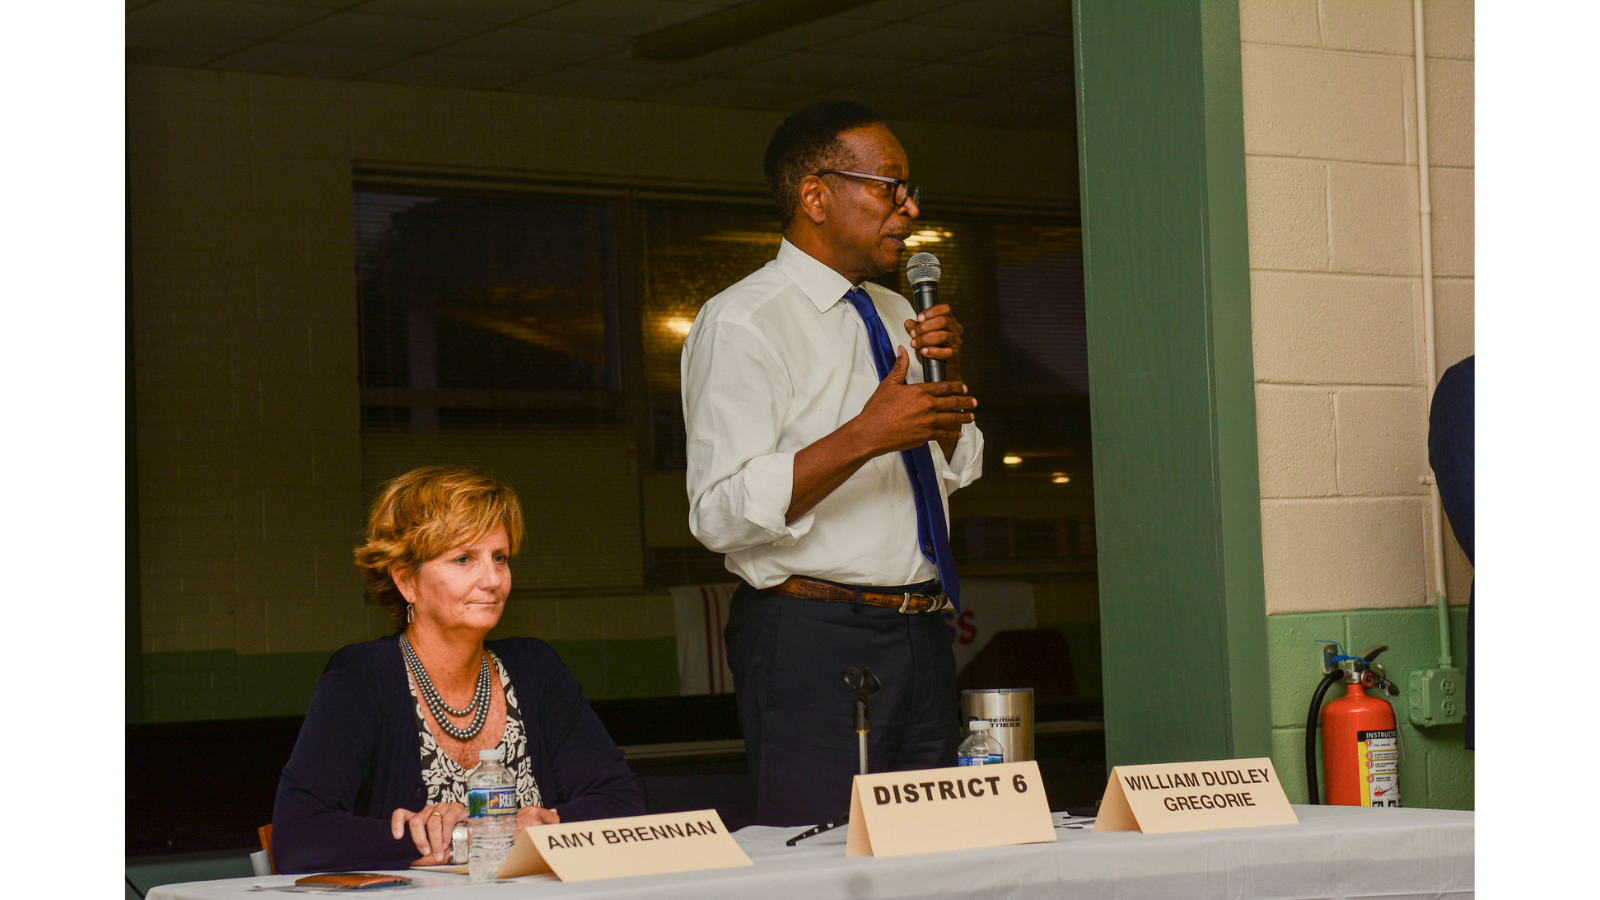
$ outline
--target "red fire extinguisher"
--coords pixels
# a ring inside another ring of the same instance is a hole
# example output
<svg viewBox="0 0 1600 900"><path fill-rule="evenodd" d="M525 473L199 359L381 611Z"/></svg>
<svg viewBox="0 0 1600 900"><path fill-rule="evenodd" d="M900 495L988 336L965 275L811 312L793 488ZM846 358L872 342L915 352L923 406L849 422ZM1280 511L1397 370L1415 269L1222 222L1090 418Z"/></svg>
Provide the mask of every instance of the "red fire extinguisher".
<svg viewBox="0 0 1600 900"><path fill-rule="evenodd" d="M1336 667L1325 676L1314 695L1308 716L1306 742L1309 801L1318 804L1314 736L1320 710L1327 803L1331 805L1400 807L1398 727L1393 709L1388 700L1367 694L1367 688L1376 688L1392 696L1398 695L1398 688L1384 676L1382 666L1373 660L1388 647L1380 646L1359 657L1338 654L1329 658ZM1323 707L1321 701L1333 682L1344 680L1347 693Z"/></svg>

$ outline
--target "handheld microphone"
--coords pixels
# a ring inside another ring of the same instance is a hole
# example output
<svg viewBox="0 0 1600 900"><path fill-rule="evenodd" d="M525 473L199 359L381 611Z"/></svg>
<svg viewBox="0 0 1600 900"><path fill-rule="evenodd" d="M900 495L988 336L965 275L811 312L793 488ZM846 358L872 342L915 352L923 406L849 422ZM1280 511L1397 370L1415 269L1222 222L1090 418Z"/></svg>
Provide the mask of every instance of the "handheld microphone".
<svg viewBox="0 0 1600 900"><path fill-rule="evenodd" d="M920 314L937 304L937 288L941 273L939 261L932 253L918 252L909 259L907 265L907 276L913 287L915 310ZM938 359L931 359L922 355L921 360L925 382L941 382L945 380L945 361Z"/></svg>

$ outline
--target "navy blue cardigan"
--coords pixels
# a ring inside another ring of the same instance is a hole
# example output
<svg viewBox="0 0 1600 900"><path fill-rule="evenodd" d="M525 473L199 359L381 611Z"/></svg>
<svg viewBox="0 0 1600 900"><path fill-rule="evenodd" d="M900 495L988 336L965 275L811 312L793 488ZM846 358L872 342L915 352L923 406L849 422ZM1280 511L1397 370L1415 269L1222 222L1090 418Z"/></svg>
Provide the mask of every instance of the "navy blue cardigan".
<svg viewBox="0 0 1600 900"><path fill-rule="evenodd" d="M421 810L427 801L422 775L419 727L396 635L342 648L333 655L319 681L291 757L280 780L273 815L273 858L278 871L286 873L371 869L405 869L420 855L409 833L394 840L389 819L395 809ZM511 638L487 643L504 664L516 694L528 739L528 753L546 806L557 810L563 822L645 814L640 784L586 700L576 679L550 646L534 638Z"/></svg>

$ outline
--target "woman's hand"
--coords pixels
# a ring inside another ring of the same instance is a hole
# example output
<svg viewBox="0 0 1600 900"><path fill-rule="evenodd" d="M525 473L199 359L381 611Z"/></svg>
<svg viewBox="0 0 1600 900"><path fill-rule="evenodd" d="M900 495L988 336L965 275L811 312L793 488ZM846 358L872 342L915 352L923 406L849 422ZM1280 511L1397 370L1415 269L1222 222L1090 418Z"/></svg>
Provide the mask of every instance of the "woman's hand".
<svg viewBox="0 0 1600 900"><path fill-rule="evenodd" d="M468 818L467 808L462 803L448 802L425 807L420 811L414 813L402 808L394 810L391 816L392 833L395 839L401 839L408 829L421 856L413 865L438 865L448 863L451 853L452 833L456 824Z"/></svg>
<svg viewBox="0 0 1600 900"><path fill-rule="evenodd" d="M536 806L526 806L518 808L517 817L517 827L519 831L529 826L551 824L559 824L561 816L554 810Z"/></svg>

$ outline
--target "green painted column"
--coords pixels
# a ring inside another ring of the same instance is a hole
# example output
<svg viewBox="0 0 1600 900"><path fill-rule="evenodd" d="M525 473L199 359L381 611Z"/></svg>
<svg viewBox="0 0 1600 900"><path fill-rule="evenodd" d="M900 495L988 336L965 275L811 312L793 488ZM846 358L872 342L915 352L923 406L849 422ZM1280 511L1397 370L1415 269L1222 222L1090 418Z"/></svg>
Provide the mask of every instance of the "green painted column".
<svg viewBox="0 0 1600 900"><path fill-rule="evenodd" d="M1108 764L1270 755L1270 717L1250 324L1238 0L1166 0L1160 3L1078 0L1074 4L1078 115Z"/></svg>

